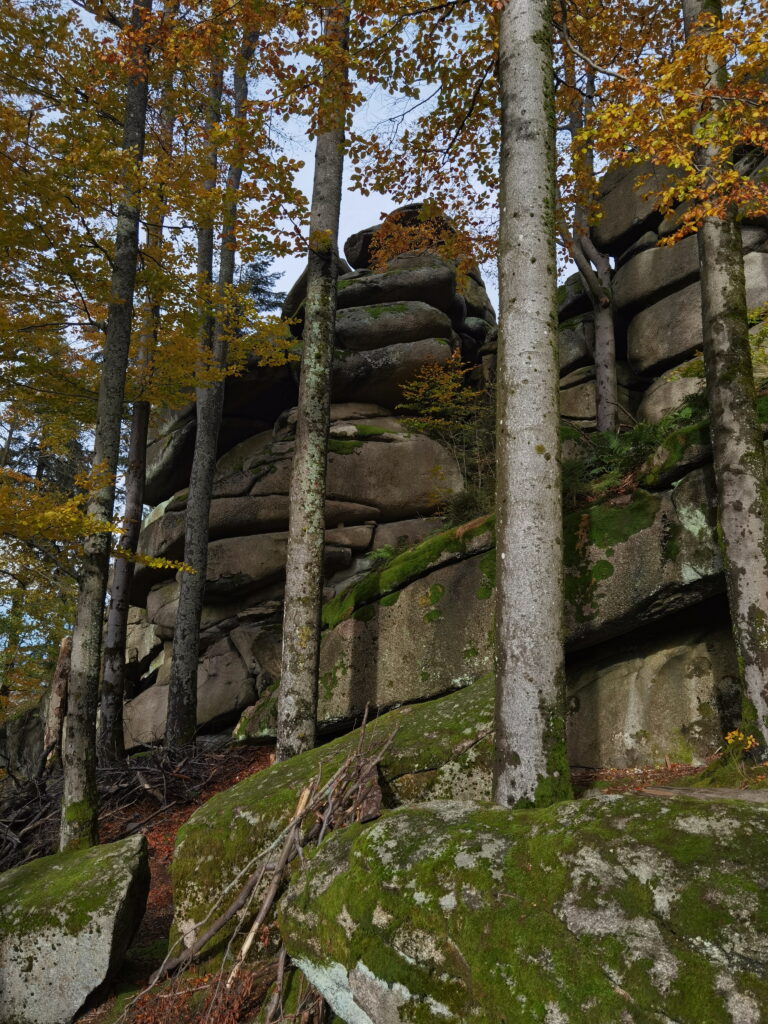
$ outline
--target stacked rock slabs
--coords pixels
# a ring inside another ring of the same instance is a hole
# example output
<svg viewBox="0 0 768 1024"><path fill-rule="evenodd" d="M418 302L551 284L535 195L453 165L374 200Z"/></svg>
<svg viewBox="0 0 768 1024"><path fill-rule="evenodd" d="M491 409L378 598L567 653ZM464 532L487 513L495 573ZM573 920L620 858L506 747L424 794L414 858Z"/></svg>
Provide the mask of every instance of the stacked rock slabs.
<svg viewBox="0 0 768 1024"><path fill-rule="evenodd" d="M465 484L452 452L433 439L407 430L392 410L401 399L400 385L427 364L444 364L478 326L467 319L468 302L461 296L454 264L435 253L406 253L393 259L382 273L362 268L341 276L327 480L325 571L329 598L373 566L380 548L420 539L441 526L439 511ZM231 722L273 682L279 671L280 631L296 410L287 402L271 428L254 430L220 456L214 480L198 683L198 724L206 730ZM125 705L126 741L130 748L162 741L178 590L173 571L137 566L132 595L135 606L130 645L143 656L134 660L136 696ZM145 518L140 541L141 554L182 560L187 492L179 489ZM474 276L475 299L488 311L485 329L492 330L493 310L478 274ZM289 295L289 312L300 321L305 284L300 280Z"/></svg>

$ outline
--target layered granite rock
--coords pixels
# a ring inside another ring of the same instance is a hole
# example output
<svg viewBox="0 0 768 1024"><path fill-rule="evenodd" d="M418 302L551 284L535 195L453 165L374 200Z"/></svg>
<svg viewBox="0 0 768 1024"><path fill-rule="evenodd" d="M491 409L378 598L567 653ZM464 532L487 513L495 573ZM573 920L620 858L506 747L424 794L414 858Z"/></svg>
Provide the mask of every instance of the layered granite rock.
<svg viewBox="0 0 768 1024"><path fill-rule="evenodd" d="M454 454L434 439L407 429L396 414L403 384L426 365L446 363L459 349L477 359L480 346L495 333L495 315L478 272L457 279L456 265L436 251L401 253L379 271L357 260L339 279L337 330L327 481L325 573L328 597L367 571L384 548L402 547L440 528L440 511L465 485ZM201 729L222 727L269 689L276 676L288 521L288 501L295 432L295 370L269 371L261 381L258 367L251 367L245 377L227 383L223 429L209 521L210 534L198 677L198 719ZM138 565L134 574L131 599L134 606L129 660L134 695L125 708L126 740L130 748L160 741L163 734L178 589L173 570ZM185 453L195 425L192 407L161 422L150 446L150 477L173 487L150 484L151 499L164 498L144 521L139 544L141 555L183 561L189 461ZM303 275L288 295L285 311L300 336L307 279ZM245 633L250 637L246 646L234 640Z"/></svg>

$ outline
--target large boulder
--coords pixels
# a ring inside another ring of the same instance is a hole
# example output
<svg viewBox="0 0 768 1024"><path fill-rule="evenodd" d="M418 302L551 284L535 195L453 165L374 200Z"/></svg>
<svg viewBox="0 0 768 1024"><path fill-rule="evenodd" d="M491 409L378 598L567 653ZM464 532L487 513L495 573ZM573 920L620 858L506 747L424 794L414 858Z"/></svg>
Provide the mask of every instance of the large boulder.
<svg viewBox="0 0 768 1024"><path fill-rule="evenodd" d="M672 369L663 374L647 389L637 409L637 420L657 425L668 414L690 399L702 393L705 387L703 359L697 358Z"/></svg>
<svg viewBox="0 0 768 1024"><path fill-rule="evenodd" d="M740 705L737 659L725 601L716 600L712 608L706 605L658 624L650 635L641 631L570 657L567 666L568 704L568 753L570 764L599 769L606 766L621 768L665 763L666 758L677 763L703 763L722 742L722 737L739 723Z"/></svg>
<svg viewBox="0 0 768 1024"><path fill-rule="evenodd" d="M374 421L352 421L342 436L332 438L329 447L326 493L329 500L369 506L375 510L376 520L392 520L431 513L463 487L463 478L454 456L438 442L420 434L408 434L402 426L396 433L390 423L378 424ZM237 446L218 462L213 488L215 496L288 494L293 450L293 440L273 442L261 435Z"/></svg>
<svg viewBox="0 0 768 1024"><path fill-rule="evenodd" d="M301 789L316 777L325 782L360 745L360 729L250 777L204 803L179 832L171 868L175 913L172 937L182 937L188 945L195 939L196 928L229 884L261 851L265 850L290 820ZM391 740L379 767L380 783L389 807L406 800L490 798L493 715L493 682L490 678L458 692L432 702L400 708L367 724L364 747L368 751L378 750ZM211 952L216 949L222 938L211 944Z"/></svg>
<svg viewBox="0 0 768 1024"><path fill-rule="evenodd" d="M208 647L199 663L197 675L197 726L203 729L215 723L232 723L241 711L253 703L257 696L256 675L253 665L247 665L229 637L224 637ZM171 660L170 644L164 652L157 681L123 706L125 748L130 749L161 743L165 735Z"/></svg>
<svg viewBox="0 0 768 1024"><path fill-rule="evenodd" d="M446 339L428 338L417 342L399 343L380 348L357 352L339 349L334 355L332 386L332 401L337 402L346 402L353 399L362 402L374 402L394 410L402 400L402 385L413 378L424 367L432 365L444 365L450 360L452 352L451 343Z"/></svg>
<svg viewBox="0 0 768 1024"><path fill-rule="evenodd" d="M655 194L666 185L669 172L646 163L627 166L618 166L609 170L600 182L600 204L602 216L592 230L592 237L599 250L617 257L644 234L657 227L661 220L661 215L655 208Z"/></svg>
<svg viewBox="0 0 768 1024"><path fill-rule="evenodd" d="M614 307L617 312L634 312L697 280L699 276L698 247L696 236L689 236L672 247L657 247L641 251L617 270L613 280L613 297Z"/></svg>
<svg viewBox="0 0 768 1024"><path fill-rule="evenodd" d="M584 315L561 324L558 331L559 351L559 363L561 375L567 375L576 369L592 362L594 347L594 324L592 315Z"/></svg>
<svg viewBox="0 0 768 1024"><path fill-rule="evenodd" d="M143 914L149 889L149 871L146 839L140 835L111 844L37 859L0 875L0 978L2 994L0 1001L0 1024L68 1024L89 997L119 965Z"/></svg>
<svg viewBox="0 0 768 1024"><path fill-rule="evenodd" d="M768 807L725 802L708 805L691 799L661 803L652 797L631 795L564 803L542 810L518 811L477 803L439 802L391 811L369 826L355 826L333 833L295 876L279 908L278 927L292 961L321 992L341 1020L355 1024L395 1024L400 1021L494 1024L504 1021L557 1024L645 1024L649 1022L760 1024L768 995L768 950L764 926L767 910Z"/></svg>
<svg viewBox="0 0 768 1024"><path fill-rule="evenodd" d="M369 269L371 261L371 244L375 235L382 227L383 221L356 232L347 239L344 245L344 255L353 269ZM395 221L405 228L418 224L421 220L420 215L424 203L418 202L405 205L394 211L386 217L385 221L390 223Z"/></svg>
<svg viewBox="0 0 768 1024"><path fill-rule="evenodd" d="M613 300L616 311L629 315L698 280L699 272L698 244L695 236L688 236L673 246L656 247L640 252L616 271L613 281ZM750 264L756 269L749 271L765 280L768 267L768 254L761 251L765 246L766 232L758 228L744 228L742 232L743 250L746 256L751 256ZM665 333L669 332L669 326L665 324Z"/></svg>
<svg viewBox="0 0 768 1024"><path fill-rule="evenodd" d="M690 472L673 489L659 494L639 490L630 496L570 514L565 520L565 582L567 642L572 650L583 648L642 627L723 591L722 561L716 534L716 494L711 469Z"/></svg>
<svg viewBox="0 0 768 1024"><path fill-rule="evenodd" d="M251 358L242 374L227 378L224 385L224 404L217 446L218 453L222 454L242 440L267 429L283 410L295 404L297 396L296 382L289 366L263 367ZM193 403L176 412L161 411L151 433L147 451L146 479L144 500L146 504L157 505L188 484L191 470L196 428L196 409Z"/></svg>
<svg viewBox="0 0 768 1024"><path fill-rule="evenodd" d="M361 351L434 338L450 339L452 335L451 319L446 314L422 301L403 301L353 307L339 310L336 319L336 343L340 348Z"/></svg>

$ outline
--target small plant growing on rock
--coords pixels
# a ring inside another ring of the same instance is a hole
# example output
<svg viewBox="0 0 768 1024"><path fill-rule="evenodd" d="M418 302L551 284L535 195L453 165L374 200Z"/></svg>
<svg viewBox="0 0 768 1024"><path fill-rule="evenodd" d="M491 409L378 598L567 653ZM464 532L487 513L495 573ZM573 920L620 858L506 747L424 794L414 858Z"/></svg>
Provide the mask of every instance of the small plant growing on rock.
<svg viewBox="0 0 768 1024"><path fill-rule="evenodd" d="M463 362L457 351L445 364L430 364L424 367L402 386L403 402L397 407L399 412L404 413L403 422L410 429L422 432L439 441L451 451L459 464L465 480L465 489L449 501L445 510L450 522L458 524L492 511L495 494L495 437L494 396L491 390L475 390L467 385L467 375L475 368Z"/></svg>

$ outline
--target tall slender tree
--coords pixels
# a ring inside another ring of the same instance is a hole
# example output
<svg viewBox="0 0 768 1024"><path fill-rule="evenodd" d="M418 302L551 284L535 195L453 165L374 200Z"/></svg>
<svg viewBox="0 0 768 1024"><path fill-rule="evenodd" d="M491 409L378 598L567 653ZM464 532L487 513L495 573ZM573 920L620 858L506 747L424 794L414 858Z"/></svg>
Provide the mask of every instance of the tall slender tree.
<svg viewBox="0 0 768 1024"><path fill-rule="evenodd" d="M508 0L499 14L499 73L502 130L499 264L500 306L497 426L496 743L493 798L505 807L545 803L569 796L570 787L565 748L563 618L563 584L555 240L555 155L551 9L548 0Z"/></svg>
<svg viewBox="0 0 768 1024"><path fill-rule="evenodd" d="M137 397L132 406L128 460L125 477L125 506L123 516L121 546L128 557L117 557L114 562L109 610L105 631L104 662L100 704L99 733L99 757L106 761L121 760L125 754L123 730L123 706L126 678L126 647L131 583L133 579L134 563L131 557L137 549L143 511L146 465L146 454L151 406L146 397ZM157 343L160 322L160 298L150 284L144 303L139 334L137 360L145 368ZM144 260L160 261L165 219L162 183L157 183L158 194L147 203ZM173 86L173 71L170 70L159 91L157 144L165 157L170 160L173 147L174 121L170 98ZM178 5L174 2L165 12L172 18Z"/></svg>
<svg viewBox="0 0 768 1024"><path fill-rule="evenodd" d="M764 747L768 733L768 477L752 369L741 235L735 204L730 206L722 216L704 216L697 233L701 279L703 346L718 504L718 517L730 610L744 686L744 727L759 734ZM682 0L687 38L711 32L722 13L719 0ZM718 96L726 81L725 65L710 54L706 67L708 102L715 107L728 101ZM715 177L716 152L705 143L698 151L698 163Z"/></svg>
<svg viewBox="0 0 768 1024"><path fill-rule="evenodd" d="M108 528L113 512L125 382L131 336L134 292L137 267L140 203L136 174L131 172L131 162L139 165L143 157L148 91L146 64L149 45L145 22L151 11L152 0L136 0L132 9L130 38L135 49L130 56L130 75L126 89L122 149L130 158L126 166L125 183L118 207L111 290L100 383L94 449L94 466L104 469L106 480L89 501L88 513L105 524L103 530L86 537L74 631L66 725L62 750L64 777L60 846L62 850L94 844L98 836L98 812L95 774L96 752L96 715L100 669L103 611L106 588L110 543Z"/></svg>
<svg viewBox="0 0 768 1024"><path fill-rule="evenodd" d="M197 677L200 628L207 564L210 507L224 397L224 379L198 391L196 437L186 514L185 559L194 572L181 574L166 722L166 745L172 748L183 748L193 743L197 725ZM202 319L203 338L210 347L214 364L222 369L226 366L229 335L225 303L234 282L238 196L243 170L243 151L241 145L228 168L226 190L228 198L223 218L217 294L220 304L218 312L205 312ZM255 31L246 30L235 64L233 80L233 120L242 123L248 96L248 72L257 36ZM198 277L203 285L213 280L214 243L214 224L211 218L198 231ZM208 130L212 139L214 126L220 121L224 71L221 58L216 57L212 69L209 91ZM210 172L204 187L211 193L215 187L218 161L218 148L213 140L209 152Z"/></svg>
<svg viewBox="0 0 768 1024"><path fill-rule="evenodd" d="M335 334L336 288L338 273L338 239L347 110L347 54L350 12L348 1L325 10L322 80L318 97L314 175L309 234L309 265L296 438L290 490L290 517L287 556L281 675L278 705L277 746L278 759L286 759L315 745L316 729L325 517L325 492L332 360Z"/></svg>

